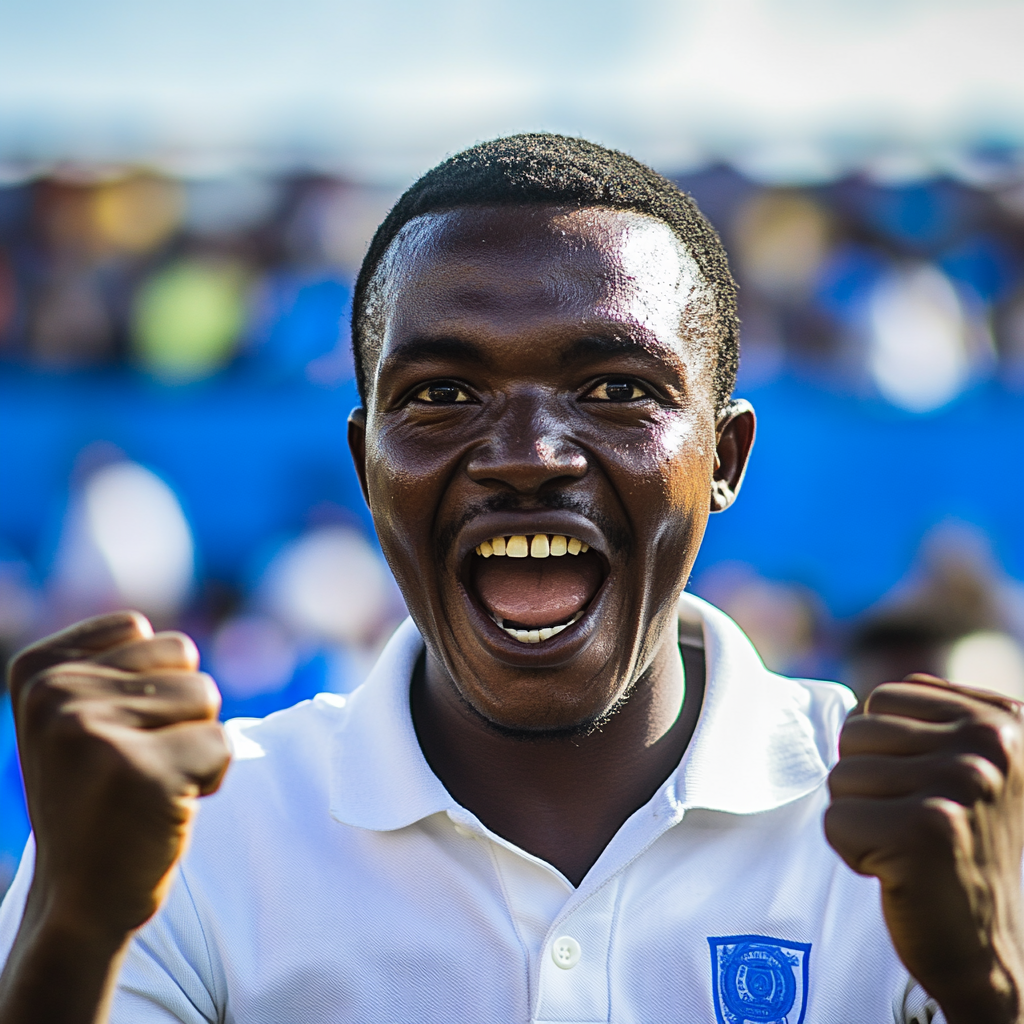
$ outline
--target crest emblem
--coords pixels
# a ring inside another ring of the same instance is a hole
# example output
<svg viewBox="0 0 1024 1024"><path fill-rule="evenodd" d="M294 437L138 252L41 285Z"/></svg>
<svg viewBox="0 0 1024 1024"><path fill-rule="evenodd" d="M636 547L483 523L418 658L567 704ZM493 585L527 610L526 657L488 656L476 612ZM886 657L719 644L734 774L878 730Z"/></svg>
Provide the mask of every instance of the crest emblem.
<svg viewBox="0 0 1024 1024"><path fill-rule="evenodd" d="M806 1008L811 944L787 941L760 935L709 937L715 1010L718 1024L803 1024Z"/></svg>

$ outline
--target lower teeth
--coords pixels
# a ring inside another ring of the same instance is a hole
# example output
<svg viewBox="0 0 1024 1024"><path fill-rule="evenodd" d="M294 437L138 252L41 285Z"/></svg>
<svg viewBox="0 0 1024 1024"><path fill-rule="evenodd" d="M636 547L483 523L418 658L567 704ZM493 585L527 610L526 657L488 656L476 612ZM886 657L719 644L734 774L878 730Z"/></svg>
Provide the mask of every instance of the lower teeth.
<svg viewBox="0 0 1024 1024"><path fill-rule="evenodd" d="M559 633L582 618L583 611L581 610L565 623L551 627L546 627L541 629L527 630L516 629L505 627L502 621L492 615L492 620L510 636L523 643L539 643Z"/></svg>

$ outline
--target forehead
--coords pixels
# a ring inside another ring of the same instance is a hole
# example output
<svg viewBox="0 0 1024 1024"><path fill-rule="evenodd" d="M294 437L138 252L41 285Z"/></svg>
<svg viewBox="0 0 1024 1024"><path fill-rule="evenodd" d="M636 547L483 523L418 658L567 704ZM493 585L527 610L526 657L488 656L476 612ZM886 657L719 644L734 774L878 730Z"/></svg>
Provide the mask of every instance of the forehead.
<svg viewBox="0 0 1024 1024"><path fill-rule="evenodd" d="M696 263L668 224L656 218L634 212L595 207L575 209L530 205L526 206L467 208L423 215L406 224L388 250L376 274L384 322L381 340L386 348L388 338L430 328L431 333L453 329L467 319L502 321L507 329L536 329L568 322L595 324L602 321L642 334L653 345L679 348L681 321L704 285Z"/></svg>

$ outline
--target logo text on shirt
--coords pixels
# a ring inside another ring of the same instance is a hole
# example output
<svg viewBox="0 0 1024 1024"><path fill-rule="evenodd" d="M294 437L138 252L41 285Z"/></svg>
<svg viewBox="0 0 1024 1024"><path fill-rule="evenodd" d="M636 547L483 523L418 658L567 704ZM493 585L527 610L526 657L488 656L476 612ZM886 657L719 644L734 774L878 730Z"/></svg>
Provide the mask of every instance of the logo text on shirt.
<svg viewBox="0 0 1024 1024"><path fill-rule="evenodd" d="M709 936L715 1010L718 1024L802 1024L806 1009L811 944L795 942L761 935Z"/></svg>

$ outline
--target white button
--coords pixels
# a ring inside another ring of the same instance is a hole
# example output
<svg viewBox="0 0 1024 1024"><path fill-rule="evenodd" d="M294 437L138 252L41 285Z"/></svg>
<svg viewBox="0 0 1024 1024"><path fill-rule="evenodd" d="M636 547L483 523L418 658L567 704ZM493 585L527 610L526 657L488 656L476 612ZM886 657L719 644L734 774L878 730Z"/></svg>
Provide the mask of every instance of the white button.
<svg viewBox="0 0 1024 1024"><path fill-rule="evenodd" d="M562 936L554 941L552 948L552 958L558 967L565 970L573 968L579 961L581 954L581 947L577 940L569 936Z"/></svg>

